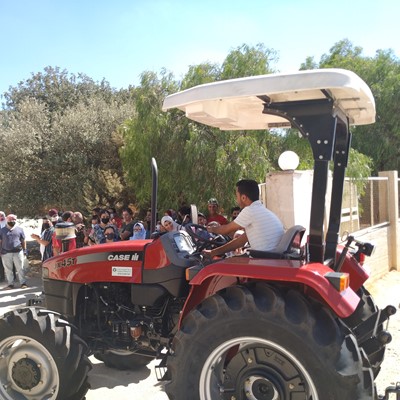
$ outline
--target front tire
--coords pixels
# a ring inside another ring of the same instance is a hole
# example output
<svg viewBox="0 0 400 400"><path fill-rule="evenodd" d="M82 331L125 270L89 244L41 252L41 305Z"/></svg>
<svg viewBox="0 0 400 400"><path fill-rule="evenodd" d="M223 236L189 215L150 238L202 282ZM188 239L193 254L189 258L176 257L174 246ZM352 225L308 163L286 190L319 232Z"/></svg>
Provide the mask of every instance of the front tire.
<svg viewBox="0 0 400 400"><path fill-rule="evenodd" d="M86 355L87 345L74 332L74 328L59 315L43 309L27 308L6 313L0 320L0 398L6 400L22 399L71 400L79 400L84 399L89 387L87 375L92 366Z"/></svg>
<svg viewBox="0 0 400 400"><path fill-rule="evenodd" d="M363 370L361 355L353 335L334 317L330 311L318 303L308 300L296 290L281 291L263 283L255 283L250 285L230 287L205 300L185 318L180 330L173 340L171 354L168 359L168 372L170 380L165 387L170 400L210 400L225 399L248 400L287 400L291 399L338 400L373 399L374 393L370 370Z"/></svg>

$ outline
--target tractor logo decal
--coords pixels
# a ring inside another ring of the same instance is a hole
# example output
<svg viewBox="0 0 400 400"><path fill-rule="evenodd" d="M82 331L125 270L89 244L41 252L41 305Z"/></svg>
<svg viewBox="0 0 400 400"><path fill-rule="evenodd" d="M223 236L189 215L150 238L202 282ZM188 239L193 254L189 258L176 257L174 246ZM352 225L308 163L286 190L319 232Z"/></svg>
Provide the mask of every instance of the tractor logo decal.
<svg viewBox="0 0 400 400"><path fill-rule="evenodd" d="M79 256L77 258L76 264L83 264L95 262L110 261L143 261L143 252L139 251L126 251L124 252L109 252L97 253Z"/></svg>
<svg viewBox="0 0 400 400"><path fill-rule="evenodd" d="M107 257L108 261L138 261L142 259L142 253L134 252L132 253L115 253L111 254Z"/></svg>

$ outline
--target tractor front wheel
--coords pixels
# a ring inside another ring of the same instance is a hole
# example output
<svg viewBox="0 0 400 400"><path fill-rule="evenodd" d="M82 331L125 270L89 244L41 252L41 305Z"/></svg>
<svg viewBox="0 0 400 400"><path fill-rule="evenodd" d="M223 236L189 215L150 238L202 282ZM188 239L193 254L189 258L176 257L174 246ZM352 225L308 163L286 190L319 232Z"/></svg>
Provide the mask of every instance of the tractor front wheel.
<svg viewBox="0 0 400 400"><path fill-rule="evenodd" d="M281 290L263 283L255 283L250 285L230 287L207 299L188 314L172 344L171 354L168 359L168 373L170 380L165 387L169 398L175 400L216 400L220 399L251 400L287 400L292 399L335 400L373 399L374 393L370 370L363 370L363 360L353 335L333 315L327 308L294 290Z"/></svg>
<svg viewBox="0 0 400 400"><path fill-rule="evenodd" d="M6 313L0 320L0 398L6 400L22 399L31 400L43 399L50 400L79 400L84 399L89 387L87 375L92 366L86 355L87 345L74 332L74 328L57 314L42 309L28 308Z"/></svg>

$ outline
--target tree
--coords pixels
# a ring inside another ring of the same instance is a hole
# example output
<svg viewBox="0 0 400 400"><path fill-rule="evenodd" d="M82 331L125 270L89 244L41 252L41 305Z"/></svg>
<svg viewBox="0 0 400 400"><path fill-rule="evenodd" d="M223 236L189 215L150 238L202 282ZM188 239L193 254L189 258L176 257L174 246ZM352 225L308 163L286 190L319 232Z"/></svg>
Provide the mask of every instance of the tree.
<svg viewBox="0 0 400 400"><path fill-rule="evenodd" d="M159 168L159 204L161 210L193 203L204 207L207 199L212 196L218 197L223 207L231 207L234 201L234 183L241 178L249 177L263 182L270 165L268 154L268 131L244 132L224 132L190 121L178 110L172 110L162 114L160 110L165 96L178 90L218 80L236 77L270 73L274 52L261 45L254 47L243 45L231 51L221 65L206 63L191 67L180 84L164 70L159 78L155 73L147 72L142 74L140 86L136 90L136 115L125 123L122 129L125 140L125 145L121 153L128 180L135 189L138 203L141 207L148 207L150 200L150 164L152 156L156 158Z"/></svg>
<svg viewBox="0 0 400 400"><path fill-rule="evenodd" d="M48 68L45 74L38 74L26 82L22 82L7 95L8 107L0 113L0 137L2 141L0 187L0 199L5 208L21 215L32 216L43 212L53 206L63 209L73 209L85 212L99 204L112 205L127 203L133 196L125 183L121 162L118 153L122 143L122 138L117 132L117 127L129 116L133 113L133 95L125 91L116 93L104 81L99 85L87 78L78 79L56 69Z"/></svg>
<svg viewBox="0 0 400 400"><path fill-rule="evenodd" d="M319 64L319 68L343 68L353 71L363 78L370 87L375 98L377 114L376 112L376 124L353 127L353 147L360 152L370 157L373 161L372 167L374 172L385 170L400 170L400 123L397 110L400 99L400 61L394 54L392 50L377 50L375 57L366 57L362 55L362 47L354 46L346 39L338 42L330 49L330 53L322 56Z"/></svg>
<svg viewBox="0 0 400 400"><path fill-rule="evenodd" d="M44 68L44 72L32 73L30 78L20 82L16 87L10 87L8 91L4 95L6 102L2 107L12 110L17 108L19 104L28 98L33 98L46 105L50 113L55 112L61 112L79 103L87 100L93 96L98 95L104 99L110 101L114 95L114 90L110 88L109 83L103 79L99 84L86 75L81 73L77 75L68 73L67 69L62 70L58 67L53 67L49 66Z"/></svg>

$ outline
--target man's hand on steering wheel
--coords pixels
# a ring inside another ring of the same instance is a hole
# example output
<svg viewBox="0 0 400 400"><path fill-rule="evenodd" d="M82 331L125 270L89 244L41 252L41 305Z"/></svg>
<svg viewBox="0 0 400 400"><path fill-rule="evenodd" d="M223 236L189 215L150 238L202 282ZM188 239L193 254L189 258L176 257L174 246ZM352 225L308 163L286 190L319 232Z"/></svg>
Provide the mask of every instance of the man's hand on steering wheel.
<svg viewBox="0 0 400 400"><path fill-rule="evenodd" d="M197 224L189 223L185 225L185 229L195 242L197 246L197 250L201 251L204 249L210 249L221 246L227 243L229 240L225 237L221 235L208 232L207 227Z"/></svg>

